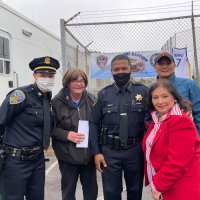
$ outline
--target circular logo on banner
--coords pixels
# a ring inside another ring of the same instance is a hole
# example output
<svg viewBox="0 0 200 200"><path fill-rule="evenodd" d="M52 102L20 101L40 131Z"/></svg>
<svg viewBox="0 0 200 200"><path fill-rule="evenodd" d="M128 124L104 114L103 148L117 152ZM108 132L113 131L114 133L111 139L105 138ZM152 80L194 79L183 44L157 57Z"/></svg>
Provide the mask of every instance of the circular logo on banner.
<svg viewBox="0 0 200 200"><path fill-rule="evenodd" d="M131 67L132 72L142 72L145 68L145 62L137 56L130 56L129 59L130 57Z"/></svg>
<svg viewBox="0 0 200 200"><path fill-rule="evenodd" d="M98 66L99 66L100 69L104 69L105 66L108 60L108 57L104 55L100 55L96 57L96 61Z"/></svg>
<svg viewBox="0 0 200 200"><path fill-rule="evenodd" d="M155 59L159 53L156 53L152 55L150 59L150 64L153 66L155 66Z"/></svg>

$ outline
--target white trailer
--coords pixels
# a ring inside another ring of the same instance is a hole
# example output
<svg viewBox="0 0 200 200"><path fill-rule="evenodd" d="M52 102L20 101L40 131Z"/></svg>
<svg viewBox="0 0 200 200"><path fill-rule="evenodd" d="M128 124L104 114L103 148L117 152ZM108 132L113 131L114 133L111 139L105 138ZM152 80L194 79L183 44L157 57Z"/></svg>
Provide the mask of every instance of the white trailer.
<svg viewBox="0 0 200 200"><path fill-rule="evenodd" d="M0 104L1 104L7 93L15 88L20 86L27 85L33 82L32 73L28 65L31 60L36 57L49 56L56 58L61 61L60 39L51 33L35 23L15 10L11 8L7 5L0 1ZM62 71L61 73L61 66L57 73L55 85L53 92L55 94L61 87Z"/></svg>

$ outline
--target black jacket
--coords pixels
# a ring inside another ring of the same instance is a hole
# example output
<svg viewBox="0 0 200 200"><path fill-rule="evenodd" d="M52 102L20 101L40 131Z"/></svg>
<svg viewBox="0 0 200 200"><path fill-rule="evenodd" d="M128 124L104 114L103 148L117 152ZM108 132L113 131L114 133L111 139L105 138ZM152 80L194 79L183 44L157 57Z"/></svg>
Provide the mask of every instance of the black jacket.
<svg viewBox="0 0 200 200"><path fill-rule="evenodd" d="M88 148L76 148L76 144L66 139L67 138L69 131L73 131L78 132L78 124L79 120L89 120L90 113L91 109L96 101L95 96L85 90L82 95L79 108L76 108L73 104L68 90L63 88L52 100L53 110L55 111L56 121L56 126L54 134L53 133L52 144L53 148L58 159L59 159L72 164L76 164L80 165L84 164L88 164L92 159L91 147L90 142Z"/></svg>

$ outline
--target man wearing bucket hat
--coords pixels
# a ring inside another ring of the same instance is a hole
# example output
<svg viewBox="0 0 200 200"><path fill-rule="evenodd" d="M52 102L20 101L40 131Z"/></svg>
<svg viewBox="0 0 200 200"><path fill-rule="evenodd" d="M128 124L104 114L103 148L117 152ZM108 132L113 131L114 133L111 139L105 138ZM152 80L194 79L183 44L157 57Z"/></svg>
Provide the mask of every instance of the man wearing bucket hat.
<svg viewBox="0 0 200 200"><path fill-rule="evenodd" d="M0 174L0 199L13 200L23 200L25 196L27 200L44 200L45 163L43 150L48 148L53 124L54 120L50 102L51 98L51 91L54 84L54 77L59 66L59 62L55 59L47 56L33 59L29 64L30 69L33 70L34 84L18 88L8 94L0 108L0 134L2 139L1 146L1 157L4 157L0 160L2 168Z"/></svg>
<svg viewBox="0 0 200 200"><path fill-rule="evenodd" d="M178 91L185 99L189 100L192 104L192 111L193 119L198 131L199 136L200 134L200 89L196 82L192 80L184 78L176 77L174 72L176 66L175 61L173 55L167 52L161 52L155 57L154 62L156 71L159 79L165 78L170 80L175 86Z"/></svg>

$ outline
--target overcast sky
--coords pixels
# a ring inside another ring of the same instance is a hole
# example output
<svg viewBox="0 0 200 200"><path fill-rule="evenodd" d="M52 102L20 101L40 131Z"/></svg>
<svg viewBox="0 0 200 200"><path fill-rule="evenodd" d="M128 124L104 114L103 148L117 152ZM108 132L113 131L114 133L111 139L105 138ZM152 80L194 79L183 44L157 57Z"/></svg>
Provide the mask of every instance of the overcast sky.
<svg viewBox="0 0 200 200"><path fill-rule="evenodd" d="M53 33L59 36L60 32L60 28L59 24L61 18L68 19L78 12L81 11L108 10L113 9L121 9L140 8L156 6L168 5L171 3L177 3L190 2L187 0L130 0L3 0L3 1L16 9L26 16Z"/></svg>

